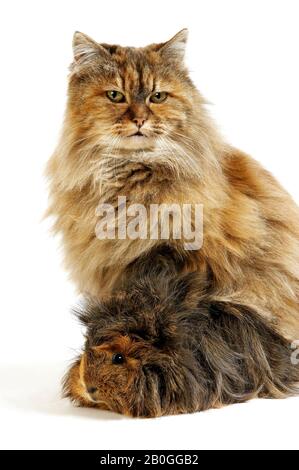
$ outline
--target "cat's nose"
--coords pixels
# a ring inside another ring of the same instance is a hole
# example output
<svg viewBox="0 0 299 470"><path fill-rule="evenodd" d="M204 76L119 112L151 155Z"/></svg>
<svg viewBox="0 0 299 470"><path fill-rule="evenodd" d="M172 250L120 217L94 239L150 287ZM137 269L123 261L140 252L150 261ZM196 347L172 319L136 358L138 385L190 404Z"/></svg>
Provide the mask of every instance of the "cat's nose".
<svg viewBox="0 0 299 470"><path fill-rule="evenodd" d="M146 118L141 117L137 117L133 119L133 121L139 129L140 128L144 125L144 124L146 120Z"/></svg>

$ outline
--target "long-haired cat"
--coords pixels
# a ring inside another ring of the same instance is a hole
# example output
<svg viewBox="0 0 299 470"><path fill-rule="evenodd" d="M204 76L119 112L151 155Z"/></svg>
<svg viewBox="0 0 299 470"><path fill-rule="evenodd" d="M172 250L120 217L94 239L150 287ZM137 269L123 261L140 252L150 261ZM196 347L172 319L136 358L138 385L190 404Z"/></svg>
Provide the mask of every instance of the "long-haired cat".
<svg viewBox="0 0 299 470"><path fill-rule="evenodd" d="M64 125L60 141L48 167L51 201L48 213L55 217L55 231L62 234L67 268L80 291L96 296L107 295L120 286L128 269L134 269L134 263L166 254L177 261L178 271L197 271L206 275L215 287L219 300L235 302L252 308L273 322L286 337L299 338L299 214L297 206L271 175L250 157L226 143L217 131L206 110L204 100L192 82L184 64L184 51L188 31L183 30L167 42L138 48L98 43L81 33L74 33L74 56L69 79L68 99ZM148 207L152 204L203 204L203 246L197 250L186 250L182 239L99 239L95 232L97 221L96 209L99 203L117 204L118 196L126 196L128 204L137 203Z"/></svg>

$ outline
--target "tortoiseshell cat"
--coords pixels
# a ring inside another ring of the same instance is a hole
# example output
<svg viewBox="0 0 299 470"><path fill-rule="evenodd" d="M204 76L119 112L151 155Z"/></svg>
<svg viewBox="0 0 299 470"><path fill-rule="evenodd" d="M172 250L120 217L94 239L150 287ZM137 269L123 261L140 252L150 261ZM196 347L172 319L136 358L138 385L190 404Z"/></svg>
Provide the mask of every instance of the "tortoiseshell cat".
<svg viewBox="0 0 299 470"><path fill-rule="evenodd" d="M207 114L202 97L190 79L183 60L187 31L183 30L167 42L136 48L98 43L81 33L74 33L74 60L71 67L66 115L61 140L48 166L51 200L49 211L55 218L55 231L62 234L67 268L80 291L96 296L108 295L120 286L128 268L134 269L134 263L157 253L163 257L163 251L178 260L178 271L196 271L206 275L215 287L219 300L240 303L253 309L273 323L284 336L295 339L299 337L298 295L299 291L299 214L297 206L271 175L250 157L227 144L219 134ZM129 204L138 203L148 207L153 203L202 203L204 208L203 248L195 251L185 251L182 240L121 239L109 240L97 239L95 232L97 217L95 211L100 201L116 205L118 196L126 196Z"/></svg>

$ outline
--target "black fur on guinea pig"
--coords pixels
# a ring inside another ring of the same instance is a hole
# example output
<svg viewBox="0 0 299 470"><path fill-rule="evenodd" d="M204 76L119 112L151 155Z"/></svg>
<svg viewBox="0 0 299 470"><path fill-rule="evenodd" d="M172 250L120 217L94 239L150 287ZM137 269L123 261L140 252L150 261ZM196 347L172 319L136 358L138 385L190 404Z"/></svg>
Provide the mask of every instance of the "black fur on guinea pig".
<svg viewBox="0 0 299 470"><path fill-rule="evenodd" d="M131 281L122 291L103 302L88 301L76 314L86 327L86 343L82 354L71 367L64 380L64 394L80 406L95 407L137 417L153 417L170 414L194 412L233 403L243 402L254 397L284 397L298 392L299 367L291 363L291 350L289 342L278 334L272 325L251 309L241 305L215 300L206 290L198 276L190 274L177 278L166 276L144 276L142 280Z"/></svg>

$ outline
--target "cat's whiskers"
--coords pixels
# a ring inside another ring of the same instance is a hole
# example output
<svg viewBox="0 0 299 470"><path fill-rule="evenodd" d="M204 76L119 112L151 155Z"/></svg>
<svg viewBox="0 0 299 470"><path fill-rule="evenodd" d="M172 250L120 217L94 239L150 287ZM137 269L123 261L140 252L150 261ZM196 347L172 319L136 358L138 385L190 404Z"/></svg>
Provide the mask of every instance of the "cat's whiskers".
<svg viewBox="0 0 299 470"><path fill-rule="evenodd" d="M168 134L164 134L163 138L168 141L171 147L177 149L184 154L184 155L189 162L191 167L194 169L195 173L201 173L198 163L199 163L194 156L198 153L198 149L194 146L194 139L188 136L183 135L165 124L161 128ZM184 149L180 143L173 139L175 136L179 138L184 146L192 152L192 156L187 153L186 149Z"/></svg>
<svg viewBox="0 0 299 470"><path fill-rule="evenodd" d="M176 135L184 141L184 145L189 146L195 154L203 160L207 162L209 166L213 165L215 167L219 167L219 160L215 157L215 153L211 145L210 139L206 136L204 132L197 127L191 131L195 134L193 138L184 135L177 132L178 131L171 130L172 134ZM185 139L189 139L193 144L189 144L189 142L185 142Z"/></svg>
<svg viewBox="0 0 299 470"><path fill-rule="evenodd" d="M163 132L163 135L158 134L153 131L156 138L156 145L154 149L149 151L143 150L138 150L130 152L126 151L123 155L119 152L121 139L121 135L114 135L109 138L108 145L96 134L87 136L81 139L78 139L77 143L90 140L80 153L80 166L88 164L88 173L86 173L86 166L84 174L88 174L93 183L93 187L99 186L101 194L103 190L103 185L109 181L115 181L119 178L124 178L124 173L123 169L132 162L146 163L151 165L152 167L157 163L167 166L176 177L201 176L200 162L195 157L199 151L192 143L194 140L186 136L164 124L163 126L159 126L159 130ZM178 140L174 140L177 136Z"/></svg>
<svg viewBox="0 0 299 470"><path fill-rule="evenodd" d="M173 149L165 138L158 137L158 141L162 150L170 153L171 158L168 157L170 156L166 156L166 159L165 159L161 162L165 164L173 170L171 171L177 175L175 176L180 176L181 170L179 167L177 159L174 153Z"/></svg>
<svg viewBox="0 0 299 470"><path fill-rule="evenodd" d="M167 125L168 124L163 124L163 130L168 132L168 135L174 134L181 137L185 140L189 140L190 142L194 143L194 139L188 136L178 132L179 131L175 130Z"/></svg>
<svg viewBox="0 0 299 470"><path fill-rule="evenodd" d="M194 168L194 164L201 174L202 173L202 169L200 165L201 162L205 162L209 167L219 168L219 162L215 155L210 141L207 137L204 132L200 132L198 128L192 129L194 136L192 137L184 135L177 131L164 124L164 130L168 131L169 138L173 140L172 137L176 136L181 141L184 146L191 150L192 156L187 152L181 148L181 145L179 145L184 154L189 161L192 167ZM172 141L174 146L179 143L177 141ZM191 157L192 163L190 160Z"/></svg>
<svg viewBox="0 0 299 470"><path fill-rule="evenodd" d="M187 153L185 149L180 144L169 137L165 136L164 138L166 142L168 142L169 146L172 150L172 155L176 160L179 167L184 171L186 176L194 176L194 174L201 178L201 169L199 163ZM190 175L190 168L195 172ZM188 166L186 165L186 161L189 163L190 167ZM183 156L185 158L182 158L182 154Z"/></svg>

